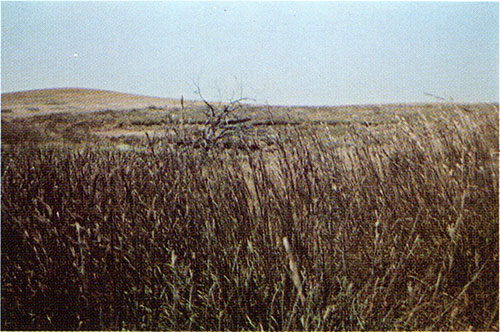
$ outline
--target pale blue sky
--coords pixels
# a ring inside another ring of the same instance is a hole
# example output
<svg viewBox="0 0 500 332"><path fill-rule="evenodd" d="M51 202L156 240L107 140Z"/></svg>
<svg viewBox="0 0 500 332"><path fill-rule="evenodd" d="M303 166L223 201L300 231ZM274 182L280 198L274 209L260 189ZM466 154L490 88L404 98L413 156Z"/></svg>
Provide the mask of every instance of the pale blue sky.
<svg viewBox="0 0 500 332"><path fill-rule="evenodd" d="M198 84L207 99L216 100L239 96L241 87L244 96L254 98L259 102L272 104L321 105L434 101L426 92L464 102L498 102L499 94L499 3L433 2L1 2L1 92L58 87L87 87L154 96L195 99L193 82Z"/></svg>

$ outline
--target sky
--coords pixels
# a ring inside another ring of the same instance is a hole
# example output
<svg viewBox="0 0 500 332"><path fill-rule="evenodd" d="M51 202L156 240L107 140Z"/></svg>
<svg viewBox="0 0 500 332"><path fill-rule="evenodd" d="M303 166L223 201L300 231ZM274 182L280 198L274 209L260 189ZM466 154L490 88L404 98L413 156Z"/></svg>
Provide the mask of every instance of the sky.
<svg viewBox="0 0 500 332"><path fill-rule="evenodd" d="M199 99L194 92L198 86L206 100L223 101L241 97L253 98L256 102L277 105L327 105L422 102L438 101L429 94L460 102L499 102L499 2L9 2L1 1L1 92L60 87L83 87L171 98Z"/></svg>

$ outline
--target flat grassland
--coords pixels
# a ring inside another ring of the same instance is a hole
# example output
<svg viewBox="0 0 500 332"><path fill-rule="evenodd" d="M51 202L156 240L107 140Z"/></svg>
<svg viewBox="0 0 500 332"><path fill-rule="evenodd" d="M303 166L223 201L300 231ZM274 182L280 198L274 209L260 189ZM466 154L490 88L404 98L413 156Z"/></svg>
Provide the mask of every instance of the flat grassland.
<svg viewBox="0 0 500 332"><path fill-rule="evenodd" d="M207 149L197 143L207 132L204 103L127 95L106 91L75 89L57 89L2 94L2 245L2 330L102 330L132 329L137 330L402 330L498 330L498 105L481 104L461 105L446 103L323 107L293 107L241 104L231 118L232 131Z"/></svg>

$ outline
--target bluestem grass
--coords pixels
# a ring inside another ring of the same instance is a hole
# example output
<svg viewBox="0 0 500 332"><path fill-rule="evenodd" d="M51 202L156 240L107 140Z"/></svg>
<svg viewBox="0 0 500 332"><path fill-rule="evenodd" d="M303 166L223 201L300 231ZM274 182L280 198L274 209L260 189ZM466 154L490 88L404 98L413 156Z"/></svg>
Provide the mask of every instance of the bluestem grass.
<svg viewBox="0 0 500 332"><path fill-rule="evenodd" d="M498 329L498 109L490 112L462 114L458 117L402 119L393 130L380 132L374 127L350 126L342 138L323 136L316 127L284 129L275 136L273 150L214 150L209 158L195 149L152 149L153 139L147 144L151 151L106 151L97 147L80 150L12 146L2 152L2 329L130 329L141 330L264 329L268 330L299 329L343 330L348 329Z"/></svg>

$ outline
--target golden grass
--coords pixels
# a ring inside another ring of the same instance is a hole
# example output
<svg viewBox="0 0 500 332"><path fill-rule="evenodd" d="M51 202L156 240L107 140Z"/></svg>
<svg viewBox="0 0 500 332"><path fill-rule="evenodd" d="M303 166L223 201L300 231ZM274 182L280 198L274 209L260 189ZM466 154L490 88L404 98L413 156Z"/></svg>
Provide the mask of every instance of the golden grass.
<svg viewBox="0 0 500 332"><path fill-rule="evenodd" d="M71 113L96 111L108 109L113 109L118 110L132 108L142 108L153 107L169 109L175 107L180 107L180 102L174 99L151 97L110 91L93 89L71 88L61 88L59 89L46 89L7 93L2 93L2 109L9 109L12 111L7 114L2 114L11 117L28 117L36 114ZM195 104L187 102L188 105Z"/></svg>

